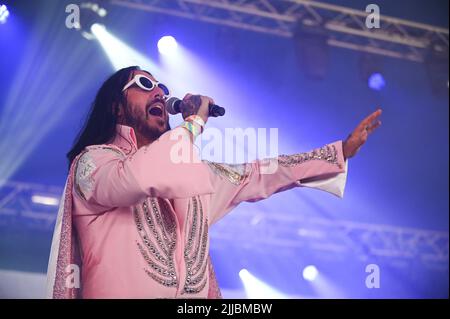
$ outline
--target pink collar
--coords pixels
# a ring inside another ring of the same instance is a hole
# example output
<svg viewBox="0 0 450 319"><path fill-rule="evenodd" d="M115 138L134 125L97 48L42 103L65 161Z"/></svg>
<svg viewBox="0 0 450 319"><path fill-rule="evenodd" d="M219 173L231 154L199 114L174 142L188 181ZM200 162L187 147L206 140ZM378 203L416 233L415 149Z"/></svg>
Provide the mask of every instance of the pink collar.
<svg viewBox="0 0 450 319"><path fill-rule="evenodd" d="M137 141L135 133L133 128L125 125L121 125L120 124L116 125L116 135L114 139L112 140L111 144L113 144L117 146L121 149L127 154L137 151L138 147L137 146Z"/></svg>

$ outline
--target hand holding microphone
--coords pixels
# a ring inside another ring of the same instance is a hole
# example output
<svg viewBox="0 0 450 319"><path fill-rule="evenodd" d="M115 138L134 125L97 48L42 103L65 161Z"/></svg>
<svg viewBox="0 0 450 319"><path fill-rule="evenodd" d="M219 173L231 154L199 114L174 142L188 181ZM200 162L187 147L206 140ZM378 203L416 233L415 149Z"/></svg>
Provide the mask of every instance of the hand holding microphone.
<svg viewBox="0 0 450 319"><path fill-rule="evenodd" d="M225 113L225 109L219 106L215 105L214 100L206 96L187 94L182 101L175 97L170 98L166 103L168 112L173 115L181 112L184 119L192 115L199 115L206 122L209 117L214 117L223 116Z"/></svg>

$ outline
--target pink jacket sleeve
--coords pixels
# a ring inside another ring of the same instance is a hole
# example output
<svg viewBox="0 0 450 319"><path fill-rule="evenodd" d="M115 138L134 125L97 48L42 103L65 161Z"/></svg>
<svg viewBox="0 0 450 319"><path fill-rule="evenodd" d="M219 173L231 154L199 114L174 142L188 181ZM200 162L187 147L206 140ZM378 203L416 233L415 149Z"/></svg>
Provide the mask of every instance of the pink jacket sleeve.
<svg viewBox="0 0 450 319"><path fill-rule="evenodd" d="M190 197L197 195L212 193L213 189L209 179L209 170L198 158L188 132L182 128L177 128L162 135L158 140L147 146L142 147L131 156L127 156L117 147L113 145L101 145L88 147L78 158L76 163L74 188L77 195L84 199L93 208L99 211L104 211L110 208L134 205L139 201L147 196L169 198L169 199ZM187 152L188 160L179 161L177 151Z"/></svg>
<svg viewBox="0 0 450 319"><path fill-rule="evenodd" d="M327 184L339 182L341 189L345 184L347 164L342 153L342 140L308 152L287 156L280 156L274 159L258 160L251 163L235 165L230 165L206 162L211 170L210 177L214 190L211 200L210 219L212 225L242 201L254 202L266 198L275 193L298 186L312 187L324 190L342 197L343 190L336 191Z"/></svg>

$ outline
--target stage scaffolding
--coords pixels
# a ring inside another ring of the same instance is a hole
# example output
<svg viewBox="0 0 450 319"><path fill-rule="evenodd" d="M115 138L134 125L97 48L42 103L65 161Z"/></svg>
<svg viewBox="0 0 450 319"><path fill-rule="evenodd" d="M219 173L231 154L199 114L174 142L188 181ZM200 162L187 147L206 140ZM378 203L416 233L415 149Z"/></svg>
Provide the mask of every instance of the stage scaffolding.
<svg viewBox="0 0 450 319"><path fill-rule="evenodd" d="M388 16L383 14L383 8L380 8L381 28L369 29L366 25L366 19L369 15L363 7L359 10L317 1L307 0L108 0L112 5L197 20L209 23L269 34L282 37L293 37L298 26L315 31L321 30L327 34L327 42L330 46L344 48L396 58L404 59L417 62L424 62L430 51L448 52L449 42L449 30L447 29Z"/></svg>

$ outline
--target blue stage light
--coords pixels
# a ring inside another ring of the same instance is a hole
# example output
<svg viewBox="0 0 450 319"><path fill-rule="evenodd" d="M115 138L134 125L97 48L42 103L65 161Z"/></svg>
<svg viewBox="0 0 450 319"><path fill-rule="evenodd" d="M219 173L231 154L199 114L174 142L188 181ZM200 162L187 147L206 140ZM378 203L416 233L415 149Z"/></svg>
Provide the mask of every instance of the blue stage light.
<svg viewBox="0 0 450 319"><path fill-rule="evenodd" d="M386 82L382 74L378 73L374 73L369 77L368 82L369 87L373 90L379 91L383 89L385 87L386 83Z"/></svg>

